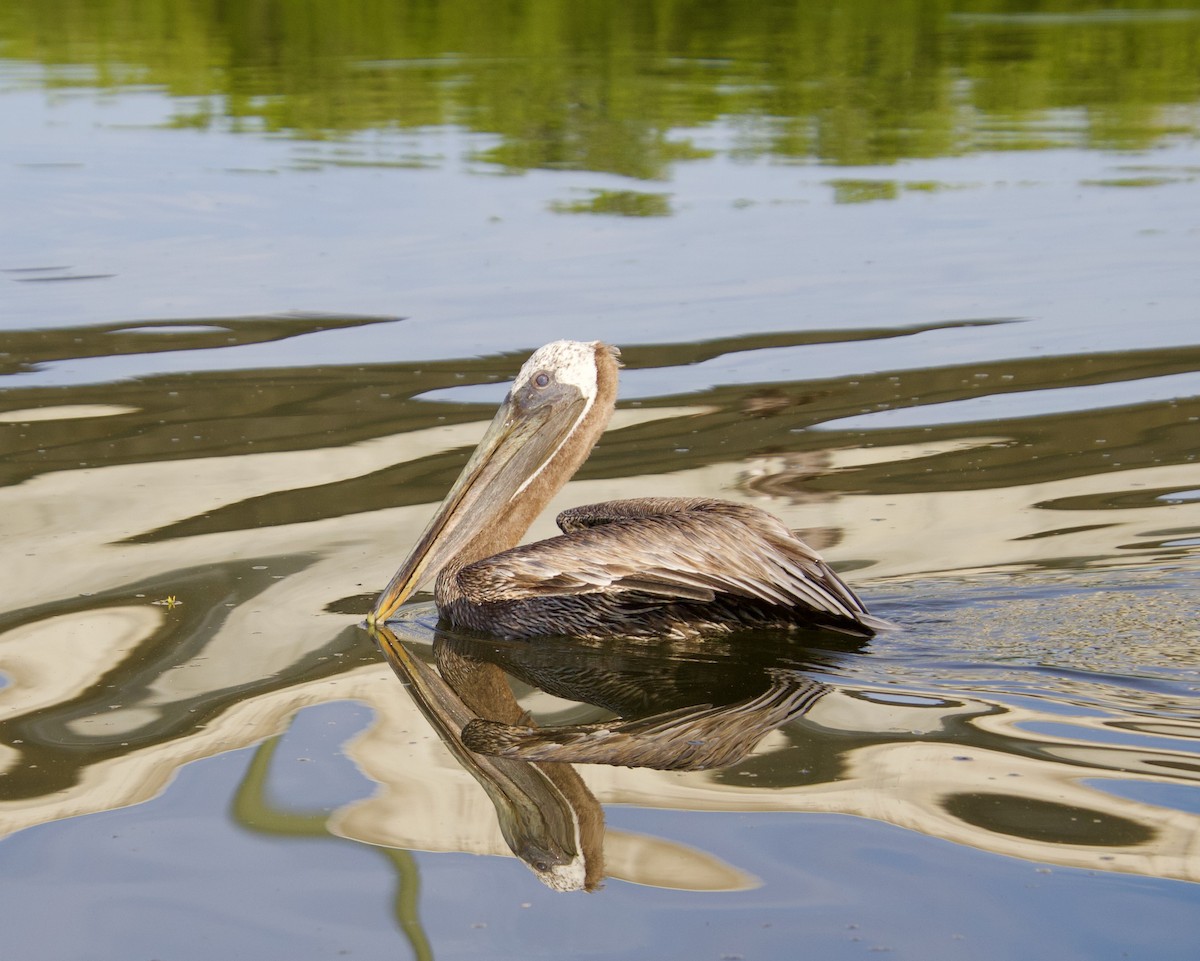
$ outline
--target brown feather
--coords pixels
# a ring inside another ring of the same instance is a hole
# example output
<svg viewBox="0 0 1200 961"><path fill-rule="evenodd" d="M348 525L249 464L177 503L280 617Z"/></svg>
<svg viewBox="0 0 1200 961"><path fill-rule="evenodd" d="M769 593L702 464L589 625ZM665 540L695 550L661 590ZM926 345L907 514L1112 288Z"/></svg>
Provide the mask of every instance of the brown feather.
<svg viewBox="0 0 1200 961"><path fill-rule="evenodd" d="M566 633L590 637L655 633L684 633L764 625L827 626L867 636L873 633L865 607L818 554L793 535L777 518L755 507L711 499L655 498L605 503L572 510L559 517L564 535L508 550L466 566L440 585L439 603L456 624L513 637Z"/></svg>

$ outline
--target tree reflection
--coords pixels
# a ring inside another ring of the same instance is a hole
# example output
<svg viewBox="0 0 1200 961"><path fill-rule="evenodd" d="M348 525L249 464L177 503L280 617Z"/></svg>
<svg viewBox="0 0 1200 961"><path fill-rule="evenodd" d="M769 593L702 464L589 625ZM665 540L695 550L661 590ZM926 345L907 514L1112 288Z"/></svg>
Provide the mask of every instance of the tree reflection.
<svg viewBox="0 0 1200 961"><path fill-rule="evenodd" d="M1036 149L1070 144L1109 149L1144 149L1175 133L1195 132L1195 116L1180 108L1200 99L1200 4L1187 0L1162 11L1156 3L1133 3L1106 13L1078 0L1049 0L1013 5L991 0L921 3L868 0L835 3L646 0L632 5L613 0L573 3L371 0L350 4L296 4L272 0L230 5L213 0L106 1L12 0L0 7L0 36L7 41L6 56L46 64L48 86L156 84L180 99L173 125L287 134L308 139L344 138L362 131L402 131L456 124L499 139L475 159L515 169L545 168L602 171L643 179L664 179L675 162L708 155L681 132L733 119L732 154L860 165L995 149ZM390 162L426 161L399 154Z"/></svg>

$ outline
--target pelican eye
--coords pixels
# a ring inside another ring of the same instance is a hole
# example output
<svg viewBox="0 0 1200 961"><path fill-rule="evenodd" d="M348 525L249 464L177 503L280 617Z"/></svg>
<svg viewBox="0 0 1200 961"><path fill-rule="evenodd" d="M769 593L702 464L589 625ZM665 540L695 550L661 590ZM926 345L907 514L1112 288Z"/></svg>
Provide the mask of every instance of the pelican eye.
<svg viewBox="0 0 1200 961"><path fill-rule="evenodd" d="M551 379L548 373L544 372L539 372L533 379L533 384L539 389L544 389L549 386Z"/></svg>

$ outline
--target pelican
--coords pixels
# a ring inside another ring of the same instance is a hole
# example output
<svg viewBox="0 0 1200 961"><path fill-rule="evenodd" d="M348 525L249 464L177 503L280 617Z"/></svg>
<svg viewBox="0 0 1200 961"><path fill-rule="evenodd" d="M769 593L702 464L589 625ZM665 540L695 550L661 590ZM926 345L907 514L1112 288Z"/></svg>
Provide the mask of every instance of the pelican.
<svg viewBox="0 0 1200 961"><path fill-rule="evenodd" d="M558 341L537 349L521 368L484 437L411 552L378 599L366 622L370 627L387 622L410 595L433 579L438 613L455 627L511 638L563 635L590 638L649 636L682 638L749 627L825 627L868 638L887 623L873 616L823 559L772 515L752 506L714 499L657 497L606 502L567 510L557 516L561 536L516 547L536 517L581 466L608 424L616 399L620 351L600 342Z"/></svg>

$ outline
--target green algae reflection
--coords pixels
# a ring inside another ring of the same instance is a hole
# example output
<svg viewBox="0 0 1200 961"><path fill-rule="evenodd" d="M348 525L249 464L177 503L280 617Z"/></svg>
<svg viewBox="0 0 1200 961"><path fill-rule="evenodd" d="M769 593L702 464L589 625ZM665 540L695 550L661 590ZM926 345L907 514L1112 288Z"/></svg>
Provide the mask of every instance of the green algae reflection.
<svg viewBox="0 0 1200 961"><path fill-rule="evenodd" d="M575 2L363 0L351 4L201 0L11 0L0 6L0 49L4 57L45 67L7 80L48 88L154 85L178 99L172 127L227 129L316 141L453 126L495 139L493 145L473 145L471 159L517 171L536 168L600 171L642 179L666 179L673 165L710 155L688 138L719 123L730 133L720 141L730 156L845 165L877 164L985 150L1057 147L1141 149L1197 132L1200 95L1200 0L1164 4L1132 0L1119 11L1097 11L1095 2L919 2L864 0L819 4L730 0L579 0Z"/></svg>
<svg viewBox="0 0 1200 961"><path fill-rule="evenodd" d="M586 198L552 202L549 209L559 213L582 213L603 214L630 217L649 217L668 216L671 212L668 193L650 193L626 190L590 190Z"/></svg>

